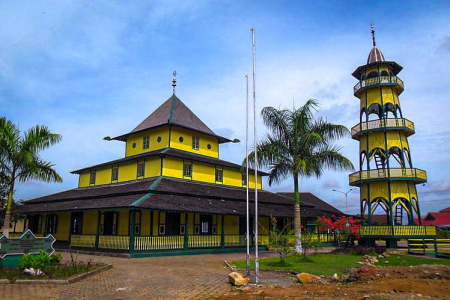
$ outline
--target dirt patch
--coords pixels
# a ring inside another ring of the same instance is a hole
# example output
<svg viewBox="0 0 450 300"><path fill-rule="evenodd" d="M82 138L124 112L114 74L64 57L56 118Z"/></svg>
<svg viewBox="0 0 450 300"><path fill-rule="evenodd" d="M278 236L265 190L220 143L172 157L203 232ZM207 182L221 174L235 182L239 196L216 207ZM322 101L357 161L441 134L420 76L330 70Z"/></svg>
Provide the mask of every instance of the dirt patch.
<svg viewBox="0 0 450 300"><path fill-rule="evenodd" d="M261 298L280 299L292 298L301 299L331 299L335 300L340 299L397 299L450 299L450 266L426 265L413 267L364 267L348 270L348 275L346 275L337 282L330 277L322 277L320 281L310 284L292 283L289 287L257 285L259 286L247 286L243 288L237 288L227 295L220 296L216 299L257 299Z"/></svg>

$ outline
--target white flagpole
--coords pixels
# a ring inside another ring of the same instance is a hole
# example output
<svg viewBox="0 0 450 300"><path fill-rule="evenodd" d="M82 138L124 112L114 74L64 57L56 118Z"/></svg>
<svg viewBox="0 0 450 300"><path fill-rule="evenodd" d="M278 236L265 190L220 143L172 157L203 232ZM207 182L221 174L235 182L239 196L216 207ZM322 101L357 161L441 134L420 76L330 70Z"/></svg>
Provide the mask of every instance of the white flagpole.
<svg viewBox="0 0 450 300"><path fill-rule="evenodd" d="M249 93L248 84L248 75L245 75L246 79L246 241L247 245L246 266L246 275L249 276L250 274L250 232L249 234L250 229L249 222L250 224L249 211L249 172L248 149L249 136L248 123L248 113L249 115L248 106L248 91Z"/></svg>
<svg viewBox="0 0 450 300"><path fill-rule="evenodd" d="M254 154L255 152L254 158L255 164L254 162L255 170L255 283L258 284L259 282L259 271L258 242L258 183L258 178L257 173L258 168L257 149L257 139L256 116L256 103L255 80L255 71L256 67L255 50L255 29L251 28L252 35L253 61L253 107L254 113L253 111L254 123Z"/></svg>

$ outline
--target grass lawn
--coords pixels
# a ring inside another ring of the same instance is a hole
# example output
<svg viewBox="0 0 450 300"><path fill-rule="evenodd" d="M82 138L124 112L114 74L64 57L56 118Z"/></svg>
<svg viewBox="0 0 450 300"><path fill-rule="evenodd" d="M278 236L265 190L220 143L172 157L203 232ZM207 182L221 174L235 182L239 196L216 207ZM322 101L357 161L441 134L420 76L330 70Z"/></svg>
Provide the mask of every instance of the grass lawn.
<svg viewBox="0 0 450 300"><path fill-rule="evenodd" d="M285 270L310 273L316 275L326 275L331 276L335 273L341 275L348 268L360 267L360 265L356 262L363 261L362 256L364 255L348 254L319 253L321 254L311 255L304 258L301 256L290 256L286 258L285 263L281 263L278 257L260 259L260 270ZM450 266L450 259L434 259L430 258L404 255L390 255L390 257L377 259L380 261L375 265L382 267L393 266L414 266L426 264L431 265L445 265ZM245 270L246 266L246 261L244 260L231 262L239 269ZM251 262L251 268L254 268L254 259ZM374 256L378 254L371 254Z"/></svg>

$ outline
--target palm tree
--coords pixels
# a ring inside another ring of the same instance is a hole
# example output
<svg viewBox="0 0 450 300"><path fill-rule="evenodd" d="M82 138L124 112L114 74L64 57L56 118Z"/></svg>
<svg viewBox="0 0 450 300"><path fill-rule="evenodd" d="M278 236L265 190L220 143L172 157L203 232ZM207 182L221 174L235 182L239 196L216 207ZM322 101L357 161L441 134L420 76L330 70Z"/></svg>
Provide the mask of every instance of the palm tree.
<svg viewBox="0 0 450 300"><path fill-rule="evenodd" d="M294 224L296 245L295 249L296 253L301 253L301 230L299 184L299 177L320 177L326 168L336 170L353 170L353 164L339 152L341 148L331 144L336 140L349 135L349 130L344 126L330 123L322 118L314 120L313 113L319 105L316 100L308 100L303 107L291 111L287 109L279 110L272 107L264 107L261 112L264 123L270 131L263 140L256 145L258 165L269 169L268 182L270 187L273 183L279 183L287 177L292 175L294 186ZM250 164L254 165L255 152L253 150L248 158Z"/></svg>
<svg viewBox="0 0 450 300"><path fill-rule="evenodd" d="M8 189L8 198L6 208L3 230L3 234L7 237L9 236L9 231L15 181L24 182L30 180L39 180L47 182L62 182L62 179L53 168L54 165L49 162L43 161L39 156L39 152L59 142L62 138L59 134L55 134L50 132L47 127L37 125L27 130L22 138L20 134L20 130L15 124L3 117L0 120L0 171L6 175L6 182Z"/></svg>

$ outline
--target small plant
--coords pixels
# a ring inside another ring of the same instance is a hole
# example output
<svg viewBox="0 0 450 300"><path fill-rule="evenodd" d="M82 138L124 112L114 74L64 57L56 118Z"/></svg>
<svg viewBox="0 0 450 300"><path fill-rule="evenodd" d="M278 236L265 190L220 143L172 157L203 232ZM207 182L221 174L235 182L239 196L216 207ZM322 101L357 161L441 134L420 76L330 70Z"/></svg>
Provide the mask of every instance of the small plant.
<svg viewBox="0 0 450 300"><path fill-rule="evenodd" d="M302 254L305 259L308 250L313 250L315 255L316 254L322 243L319 237L312 233L307 232L303 233L301 237L302 247Z"/></svg>
<svg viewBox="0 0 450 300"><path fill-rule="evenodd" d="M271 217L271 225L272 229L269 235L269 242L268 246L276 251L279 255L281 263L284 263L287 256L291 255L295 252L293 248L295 241L295 237L294 230L288 230L288 224L280 230L277 225L277 220L275 217Z"/></svg>
<svg viewBox="0 0 450 300"><path fill-rule="evenodd" d="M22 270L26 269L30 269L30 268L38 270L43 270L49 266L58 264L62 258L63 257L59 254L52 256L43 250L40 250L38 255L36 255L24 254L19 260L18 268Z"/></svg>

